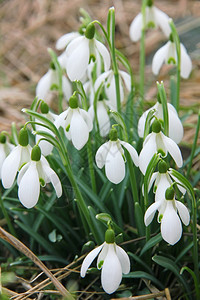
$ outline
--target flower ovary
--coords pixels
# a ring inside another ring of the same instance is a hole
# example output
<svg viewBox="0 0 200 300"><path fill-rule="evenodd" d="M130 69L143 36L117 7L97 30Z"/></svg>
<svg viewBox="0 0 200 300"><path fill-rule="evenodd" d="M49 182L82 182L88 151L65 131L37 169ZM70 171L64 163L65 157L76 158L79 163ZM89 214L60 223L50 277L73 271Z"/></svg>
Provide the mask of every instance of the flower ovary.
<svg viewBox="0 0 200 300"><path fill-rule="evenodd" d="M175 193L173 187L170 187L166 189L165 195L165 199L168 200L173 200L174 198Z"/></svg>
<svg viewBox="0 0 200 300"><path fill-rule="evenodd" d="M85 32L85 37L89 39L93 39L95 34L95 27L93 23L91 23L87 25Z"/></svg>
<svg viewBox="0 0 200 300"><path fill-rule="evenodd" d="M43 102L42 102L40 107L41 109L42 114L47 114L49 111L49 107L47 103Z"/></svg>
<svg viewBox="0 0 200 300"><path fill-rule="evenodd" d="M32 150L31 155L31 160L34 161L39 161L41 157L41 150L39 146L37 145L35 145Z"/></svg>
<svg viewBox="0 0 200 300"><path fill-rule="evenodd" d="M105 235L105 239L106 243L111 244L113 244L115 241L115 234L113 230L111 229L107 229Z"/></svg>
<svg viewBox="0 0 200 300"><path fill-rule="evenodd" d="M159 173L166 173L168 168L167 165L167 163L166 162L162 160L163 161L160 161L158 165L158 169Z"/></svg>
<svg viewBox="0 0 200 300"><path fill-rule="evenodd" d="M78 108L78 99L76 95L72 95L69 100L69 104L70 108L74 109Z"/></svg>
<svg viewBox="0 0 200 300"><path fill-rule="evenodd" d="M156 133L159 133L161 130L161 124L159 120L155 120L152 125L152 131Z"/></svg>
<svg viewBox="0 0 200 300"><path fill-rule="evenodd" d="M28 144L28 132L26 128L22 128L19 133L19 139L18 137L19 141L19 144L24 147L26 147Z"/></svg>
<svg viewBox="0 0 200 300"><path fill-rule="evenodd" d="M1 144L5 144L6 142L6 137L2 132L0 135L0 142Z"/></svg>
<svg viewBox="0 0 200 300"><path fill-rule="evenodd" d="M109 136L110 140L113 141L117 141L118 137L118 134L116 128L112 128L110 131Z"/></svg>

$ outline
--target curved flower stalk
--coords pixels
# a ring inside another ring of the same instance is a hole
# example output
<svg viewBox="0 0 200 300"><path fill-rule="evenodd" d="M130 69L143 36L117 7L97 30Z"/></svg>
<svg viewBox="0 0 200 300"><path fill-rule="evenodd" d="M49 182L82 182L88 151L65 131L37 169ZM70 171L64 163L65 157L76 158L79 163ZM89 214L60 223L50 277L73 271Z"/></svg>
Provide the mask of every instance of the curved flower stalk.
<svg viewBox="0 0 200 300"><path fill-rule="evenodd" d="M154 28L160 27L166 37L169 37L171 31L169 23L169 16L165 13L159 9L154 6L152 0L149 0L145 9L145 28ZM141 37L141 35L143 24L143 20L142 13L139 13L134 19L131 24L130 26L129 33L130 37L133 42L137 42Z"/></svg>
<svg viewBox="0 0 200 300"><path fill-rule="evenodd" d="M125 175L125 168L124 153L123 146L128 151L135 165L138 166L138 156L137 152L134 148L134 147L127 143L118 139L117 134L117 130L113 127L110 132L110 140L102 145L100 147L97 151L95 158L97 166L100 168L103 168L105 164L105 172L108 179L113 183L118 184L124 179Z"/></svg>
<svg viewBox="0 0 200 300"><path fill-rule="evenodd" d="M5 135L2 132L0 135L0 180L2 177L1 173L3 162L4 162L6 158L13 149L14 147L14 145L8 142Z"/></svg>
<svg viewBox="0 0 200 300"><path fill-rule="evenodd" d="M51 169L47 160L42 156L41 157L41 152L40 147L37 145L33 147L31 154L31 161L22 167L19 173L17 183L19 187L18 192L18 196L20 201L26 208L30 208L34 207L37 203L39 198L40 192L40 185L45 186L46 184L51 182L56 192L57 198L61 197L62 193L62 187L59 179L56 173Z"/></svg>
<svg viewBox="0 0 200 300"><path fill-rule="evenodd" d="M114 233L112 229L107 229L105 236L105 242L90 252L85 258L82 264L80 273L81 277L85 277L87 271L94 259L98 256L97 263L97 268L101 270L101 281L103 289L106 293L111 294L117 290L121 282L122 278L122 274L128 274L130 271L130 261L128 256L126 252L119 246L115 242Z"/></svg>
<svg viewBox="0 0 200 300"><path fill-rule="evenodd" d="M109 70L110 64L110 56L108 51L106 47L100 42L94 38L95 31L95 27L93 23L90 23L87 27L85 32L85 36L81 36L76 38L67 45L66 52L67 57L66 68L67 74L71 81L82 80L86 72L88 66L91 60L95 60L98 54L102 57L103 62L105 71Z"/></svg>
<svg viewBox="0 0 200 300"><path fill-rule="evenodd" d="M102 82L105 82L105 91L108 99L107 103L111 110L117 111L117 103L116 86L114 74L113 70L108 70L110 71L105 72L100 75L96 81L94 86L94 90L97 91ZM126 72L119 70L119 82L120 98L122 102L124 99L125 89L125 87L129 93L131 89L131 79L130 75Z"/></svg>
<svg viewBox="0 0 200 300"><path fill-rule="evenodd" d="M89 132L92 130L93 126L92 119L89 113L86 111L78 107L78 98L74 95L70 97L69 102L69 108L60 114L57 118L54 124L58 128L61 126L64 130L67 139L71 140L74 147L78 150L82 149L87 142L89 137Z"/></svg>
<svg viewBox="0 0 200 300"><path fill-rule="evenodd" d="M183 162L181 152L178 146L173 140L166 136L161 132L161 125L159 121L157 120L156 119L152 125L152 130L153 132L148 135L144 141L142 150L141 151L139 155L139 167L142 173L145 174L148 165L151 159L155 153L160 153L162 157L166 157L168 153L170 154L179 168L182 166Z"/></svg>
<svg viewBox="0 0 200 300"><path fill-rule="evenodd" d="M22 128L19 133L19 145L13 148L9 155L6 157L3 163L1 171L2 182L3 186L7 189L10 188L13 184L18 171L20 170L23 165L30 161L31 157L30 152L31 154L31 147L28 143L28 133L26 129Z"/></svg>
<svg viewBox="0 0 200 300"><path fill-rule="evenodd" d="M58 87L59 83L59 77L58 72L53 64L51 64L51 67L47 72L39 81L36 87L36 95L39 99L46 100L49 93L54 86L57 87ZM68 100L70 97L72 93L72 89L71 85L69 81L65 75L62 75L62 88L63 94L66 100ZM62 55L58 57L58 61L62 67L66 64L66 58L64 54L62 54Z"/></svg>
<svg viewBox="0 0 200 300"><path fill-rule="evenodd" d="M183 195L184 194L186 193L186 189L181 186L179 181L172 175L170 170L168 170L167 165L165 161L161 160L158 165L158 172L156 172L152 174L148 188L148 192L150 190L153 184L154 184L153 190L155 194L155 202L162 200L160 199L165 199L165 192L175 181L177 184L177 186Z"/></svg>
<svg viewBox="0 0 200 300"><path fill-rule="evenodd" d="M178 242L182 235L182 227L180 219L182 220L183 224L187 226L190 221L190 217L189 212L186 206L181 202L176 200L174 196L174 191L171 187L166 190L165 195L165 199L161 199L152 204L147 210L144 217L144 222L147 227L152 221L154 217L156 211L158 210L159 214L158 215L158 220L161 224L161 234L164 240L170 244L173 245ZM177 211L180 215L178 217Z"/></svg>
<svg viewBox="0 0 200 300"><path fill-rule="evenodd" d="M110 123L110 119L108 114L108 110L107 101L105 100L99 100L101 101L97 101L97 105L96 109L97 113L97 119L99 126L100 135L103 137L107 136L110 130L111 125ZM91 105L88 111L88 113L92 116L90 117L94 120L95 115L94 111L94 107L95 106Z"/></svg>
<svg viewBox="0 0 200 300"><path fill-rule="evenodd" d="M36 140L35 138L35 140L36 144L40 143L40 146L42 154L45 156L49 155L52 151L53 149L53 145L49 142L45 140L41 140L40 142L41 136L36 134ZM44 102L42 102L41 105L41 112L43 116L49 120L54 123L57 117L58 116L49 111L49 109L48 105ZM36 133L38 132L36 131L42 131L51 135L54 136L54 135L51 130L48 129L48 128L41 125L35 124ZM35 121L37 122L37 118ZM40 121L39 121L40 123L42 122Z"/></svg>
<svg viewBox="0 0 200 300"><path fill-rule="evenodd" d="M156 52L153 58L152 65L152 72L157 76L163 64L170 64L177 65L177 59L176 46L174 42L170 40ZM189 76L192 70L192 62L190 57L188 54L186 49L182 43L180 43L180 51L181 59L180 57L181 62L180 69L180 74L182 78L187 79Z"/></svg>
<svg viewBox="0 0 200 300"><path fill-rule="evenodd" d="M178 144L182 140L184 132L183 126L180 119L179 118L175 108L174 107L174 106L169 103L167 103L168 112L169 122L169 137ZM145 136L144 135L145 124L148 113L152 110L155 110L155 112L154 116L158 119L164 120L163 117L163 108L161 103L157 102L156 103L152 108L151 108L144 112L140 118L138 124L138 135L141 137ZM176 130L173 129L176 128Z"/></svg>

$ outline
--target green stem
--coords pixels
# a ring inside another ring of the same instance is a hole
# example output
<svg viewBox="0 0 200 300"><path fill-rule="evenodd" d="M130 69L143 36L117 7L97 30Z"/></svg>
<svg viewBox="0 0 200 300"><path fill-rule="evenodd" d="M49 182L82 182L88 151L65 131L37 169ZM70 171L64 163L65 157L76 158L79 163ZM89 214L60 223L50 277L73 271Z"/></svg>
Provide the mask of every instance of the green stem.
<svg viewBox="0 0 200 300"><path fill-rule="evenodd" d="M139 85L140 97L141 101L140 102L141 109L143 110L144 96L144 91L145 73L145 18L146 4L146 0L143 0L142 5L142 29L141 34L140 51L140 87Z"/></svg>
<svg viewBox="0 0 200 300"><path fill-rule="evenodd" d="M130 154L129 154L127 155L126 156L127 162L129 170L130 176L129 175L130 179L130 180L132 192L134 203L139 202L138 191L138 189L136 179L135 172L132 160L130 156Z"/></svg>
<svg viewBox="0 0 200 300"><path fill-rule="evenodd" d="M14 228L11 222L10 218L4 205L3 200L1 196L1 192L0 194L0 206L3 214L6 220L7 225L11 234L14 236L16 236L16 233Z"/></svg>
<svg viewBox="0 0 200 300"><path fill-rule="evenodd" d="M92 189L95 194L97 194L96 184L95 175L93 164L93 159L92 146L90 136L89 139L87 143L87 153L88 155L89 169L91 181Z"/></svg>

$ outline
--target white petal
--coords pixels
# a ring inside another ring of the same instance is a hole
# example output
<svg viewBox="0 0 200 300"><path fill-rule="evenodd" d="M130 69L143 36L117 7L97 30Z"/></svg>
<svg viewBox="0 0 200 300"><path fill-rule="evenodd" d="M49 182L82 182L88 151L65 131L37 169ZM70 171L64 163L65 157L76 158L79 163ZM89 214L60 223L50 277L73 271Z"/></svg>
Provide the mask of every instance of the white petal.
<svg viewBox="0 0 200 300"><path fill-rule="evenodd" d="M148 188L148 192L149 192L155 180L157 180L157 179L159 175L159 173L158 172L154 172L151 177L150 180Z"/></svg>
<svg viewBox="0 0 200 300"><path fill-rule="evenodd" d="M80 114L84 120L88 127L88 130L89 132L92 131L93 128L93 124L92 119L89 113L83 109L79 109Z"/></svg>
<svg viewBox="0 0 200 300"><path fill-rule="evenodd" d="M45 156L49 155L52 151L53 149L53 145L47 141L42 140L43 141L39 141L41 142L38 141L42 138L40 137L42 136L36 135L36 141L35 139L36 144L39 142L39 145L41 150L41 153Z"/></svg>
<svg viewBox="0 0 200 300"><path fill-rule="evenodd" d="M168 177L166 173L164 174L160 174L160 179L157 185L157 188L155 194L155 201L157 201L161 200L161 201L165 199L165 195L166 189L170 187L172 183L172 180L170 180L169 175Z"/></svg>
<svg viewBox="0 0 200 300"><path fill-rule="evenodd" d="M109 246L109 244L105 242L104 241L104 245L101 252L99 253L97 261L97 268L100 269L102 268L103 264L103 263L108 252Z"/></svg>
<svg viewBox="0 0 200 300"><path fill-rule="evenodd" d="M21 149L21 159L19 165L19 169L20 169L22 165L23 165L31 160L31 153L32 149L30 145L26 145L28 146L22 146Z"/></svg>
<svg viewBox="0 0 200 300"><path fill-rule="evenodd" d="M104 164L105 166L107 154L110 148L110 142L107 142L100 146L100 147L97 151L95 156L95 160L98 167L99 168L103 168Z"/></svg>
<svg viewBox="0 0 200 300"><path fill-rule="evenodd" d="M137 42L140 38L141 37L142 25L142 15L140 12L134 19L131 24L130 26L129 33L130 38L133 42Z"/></svg>
<svg viewBox="0 0 200 300"><path fill-rule="evenodd" d="M6 158L3 163L1 172L2 180L3 187L7 189L11 187L12 186L16 176L17 172L18 171L21 158L21 154L22 146L18 145L19 146L16 146Z"/></svg>
<svg viewBox="0 0 200 300"><path fill-rule="evenodd" d="M90 265L101 250L104 244L103 244L99 246L94 249L87 255L83 261L80 272L81 277L85 277L87 270L88 269Z"/></svg>
<svg viewBox="0 0 200 300"><path fill-rule="evenodd" d="M181 48L181 77L187 79L189 76L191 72L192 68L192 63L191 59L186 50L184 46L182 45L184 44L180 44Z"/></svg>
<svg viewBox="0 0 200 300"><path fill-rule="evenodd" d="M156 202L155 202L149 206L149 207L145 213L144 218L144 222L147 227L152 221L156 212L156 210L158 210L162 202L163 201L158 201Z"/></svg>
<svg viewBox="0 0 200 300"><path fill-rule="evenodd" d="M128 91L130 92L131 86L131 79L130 75L126 72L122 71L119 71L119 74L123 80Z"/></svg>
<svg viewBox="0 0 200 300"><path fill-rule="evenodd" d="M75 109L73 109L73 113L70 125L70 129L69 130L71 134L72 142L75 148L78 150L82 149L87 142L89 137L89 132L88 127L86 123L80 113Z"/></svg>
<svg viewBox="0 0 200 300"><path fill-rule="evenodd" d="M157 25L161 28L166 37L170 37L169 36L171 32L171 29L169 23L169 19L170 19L168 15L159 9L154 6L154 11Z"/></svg>
<svg viewBox="0 0 200 300"><path fill-rule="evenodd" d="M139 163L139 159L138 154L134 147L128 143L124 142L125 141L120 141L121 144L126 148L130 155L136 167L137 166L138 168Z"/></svg>
<svg viewBox="0 0 200 300"><path fill-rule="evenodd" d="M87 67L89 63L89 56L90 58L89 49L89 40L85 38L86 39L82 39L79 45L77 45L77 47L73 49L73 50L69 57L68 55L67 62L66 70L68 76L71 81L78 80L82 79L82 78L86 72ZM71 45L75 40L69 44L70 50L71 50ZM66 50L67 52L68 48L68 46ZM71 52L71 51L68 51L68 53ZM76 40L79 39L78 37Z"/></svg>
<svg viewBox="0 0 200 300"><path fill-rule="evenodd" d="M181 219L184 224L184 225L188 226L190 221L190 216L189 212L187 208L183 203L179 201L175 201L176 207L178 211L179 215Z"/></svg>
<svg viewBox="0 0 200 300"><path fill-rule="evenodd" d="M103 58L104 66L105 71L108 71L110 67L110 55L106 47L100 42L96 40L95 39L95 44L97 48L98 51L102 57Z"/></svg>
<svg viewBox="0 0 200 300"><path fill-rule="evenodd" d="M49 182L51 182L56 192L56 194L58 198L61 197L62 193L62 186L59 178L55 172L51 169L49 165L45 164L42 164L42 166L43 170L47 177Z"/></svg>
<svg viewBox="0 0 200 300"><path fill-rule="evenodd" d="M111 70L107 71L103 73L99 76L95 82L94 88L96 92L97 90L101 84L103 82L107 79L105 78L108 78L111 73L114 73L112 72L114 71Z"/></svg>
<svg viewBox="0 0 200 300"><path fill-rule="evenodd" d="M20 183L22 178L29 167L31 162L29 162L23 166L20 170L17 178L17 181L18 187Z"/></svg>
<svg viewBox="0 0 200 300"><path fill-rule="evenodd" d="M36 96L40 99L46 100L45 99L47 95L50 90L52 83L52 76L53 72L52 70L48 70L48 71L39 81L36 87Z"/></svg>
<svg viewBox="0 0 200 300"><path fill-rule="evenodd" d="M124 160L121 153L120 152L116 143L117 142L110 142L112 143L106 158L105 169L106 175L108 179L112 182L116 184L120 183L124 178L125 176L125 165Z"/></svg>
<svg viewBox="0 0 200 300"><path fill-rule="evenodd" d="M177 144L171 139L163 135L163 140L166 147L168 151L172 157L179 168L182 166L183 162L182 155L180 150Z"/></svg>
<svg viewBox="0 0 200 300"><path fill-rule="evenodd" d="M23 205L27 208L31 208L35 206L38 201L39 196L40 192L40 185L39 178L36 166L36 162L32 162L27 170L21 179L19 186L18 193L19 200L20 200Z"/></svg>
<svg viewBox="0 0 200 300"><path fill-rule="evenodd" d="M62 76L62 87L63 93L67 101L68 99L69 101L70 96L71 98L72 92L72 88L70 83L68 79L64 76Z"/></svg>
<svg viewBox="0 0 200 300"><path fill-rule="evenodd" d="M177 184L178 189L180 190L183 195L186 193L186 189L182 186L183 183L179 181L176 177L172 175L170 169L169 172L170 175Z"/></svg>
<svg viewBox="0 0 200 300"><path fill-rule="evenodd" d="M97 117L99 125L100 133L101 136L103 137L107 136L110 130L110 120L108 115L107 110L105 106L104 101L98 101L97 104Z"/></svg>
<svg viewBox="0 0 200 300"><path fill-rule="evenodd" d="M104 261L104 262L101 273L101 280L102 286L106 293L110 294L117 290L118 286L119 287L122 277L122 270L120 262L117 256L115 251L114 244L109 244L109 247L107 255Z"/></svg>
<svg viewBox="0 0 200 300"><path fill-rule="evenodd" d="M120 247L116 245L116 253L121 264L122 269L122 273L124 274L128 274L130 271L130 261L129 257L125 251Z"/></svg>
<svg viewBox="0 0 200 300"><path fill-rule="evenodd" d="M164 240L170 244L173 245L178 242L181 237L182 233L182 227L181 222L178 216L176 211L173 206L173 201L175 200L165 200L167 201L167 205L162 219L161 222L161 234Z"/></svg>
<svg viewBox="0 0 200 300"><path fill-rule="evenodd" d="M159 72L161 67L165 60L168 50L169 46L168 41L168 43L161 47L155 54L152 61L152 72L156 75L158 75Z"/></svg>
<svg viewBox="0 0 200 300"><path fill-rule="evenodd" d="M169 137L178 144L182 140L184 132L183 126L180 119L179 118L177 114L178 113L173 112L172 110L168 110L169 120ZM175 129L177 130L174 130Z"/></svg>
<svg viewBox="0 0 200 300"><path fill-rule="evenodd" d="M151 159L156 152L156 135L154 133L150 133L145 140L149 139L148 140L146 143L144 140L144 144L143 148L140 153L139 158L139 167L142 173L145 174L146 170Z"/></svg>
<svg viewBox="0 0 200 300"><path fill-rule="evenodd" d="M73 32L65 34L58 39L56 43L56 48L57 50L61 50L65 48L72 40L80 36L81 35L77 32Z"/></svg>
<svg viewBox="0 0 200 300"><path fill-rule="evenodd" d="M70 117L72 116L72 112L71 108L68 108L68 109L62 112L56 119L54 123L54 126L55 124L56 128L63 127L65 130L64 126L65 128L65 121L69 114L70 116ZM70 119L71 122L71 118Z"/></svg>

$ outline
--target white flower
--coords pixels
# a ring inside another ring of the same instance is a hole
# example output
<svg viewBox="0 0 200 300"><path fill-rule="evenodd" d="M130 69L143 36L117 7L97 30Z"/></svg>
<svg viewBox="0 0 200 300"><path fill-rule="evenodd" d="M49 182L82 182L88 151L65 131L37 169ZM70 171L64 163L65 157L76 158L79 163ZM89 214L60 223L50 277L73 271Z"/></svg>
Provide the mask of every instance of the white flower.
<svg viewBox="0 0 200 300"><path fill-rule="evenodd" d="M152 65L152 72L157 76L163 63L176 65L177 63L177 56L175 43L171 41L168 41L165 45L160 48L155 54L153 58ZM187 79L189 76L191 72L192 68L192 63L191 59L186 50L183 44L181 42L180 47L180 52L181 58L180 56L181 63L180 70L180 74L182 78Z"/></svg>
<svg viewBox="0 0 200 300"><path fill-rule="evenodd" d="M174 107L174 106L169 103L167 103L168 112L169 124L169 137L173 140L178 144L182 140L184 132L183 127L183 126ZM143 113L139 120L138 125L138 135L141 137L145 136L144 135L145 124L147 116L150 110L155 110L155 111L154 115L159 119L163 120L163 111L162 104L158 102L154 105L154 106ZM176 128L176 130L173 129Z"/></svg>
<svg viewBox="0 0 200 300"><path fill-rule="evenodd" d="M124 178L125 176L125 170L124 151L122 147L123 146L129 153L135 165L138 166L138 156L137 152L134 148L134 147L127 143L118 139L115 137L116 133L115 134L116 129L112 128L110 134L110 140L102 145L100 147L97 151L95 158L97 166L102 169L105 164L105 172L108 179L113 183L117 184L121 182ZM114 138L112 137L111 137L113 134Z"/></svg>
<svg viewBox="0 0 200 300"><path fill-rule="evenodd" d="M30 161L31 157L30 156L31 151L31 147L28 143L28 135L27 131L24 128L20 130L19 137L19 145L16 146L5 159L3 163L1 173L3 187L7 189L11 187L13 184L17 173L23 165Z"/></svg>
<svg viewBox="0 0 200 300"><path fill-rule="evenodd" d="M155 126L155 132L150 133L146 138L143 143L143 147L139 155L139 167L142 173L145 174L148 165L151 159L155 153L160 153L162 157L166 157L168 153L170 154L179 168L182 166L183 162L181 152L178 146L173 140L166 136L160 131L161 129L160 122L156 120L153 124L152 127L153 132L154 130L154 124ZM159 128L156 132L156 126L158 129L157 124Z"/></svg>
<svg viewBox="0 0 200 300"><path fill-rule="evenodd" d="M39 146L34 146L32 150L31 157L31 161L22 167L19 173L17 182L19 187L18 192L18 196L20 201L26 208L30 208L34 207L37 203L39 198L40 192L40 184L45 187L46 183L51 182L56 192L57 197L60 197L62 194L62 187L59 179L56 173L52 170L47 161L41 154L41 150L40 150Z"/></svg>
<svg viewBox="0 0 200 300"><path fill-rule="evenodd" d="M55 122L55 126L58 128L61 126L64 130L67 139L71 140L75 148L78 150L82 149L87 142L89 137L89 132L92 130L93 126L92 119L89 113L86 111L78 107L78 100L76 96L71 96L69 102L69 108L58 116Z"/></svg>
<svg viewBox="0 0 200 300"><path fill-rule="evenodd" d="M62 50L66 48L68 44L76 38L82 35L79 34L81 33L76 32L73 32L65 34L58 39L56 43L56 46L55 46L57 50Z"/></svg>
<svg viewBox="0 0 200 300"><path fill-rule="evenodd" d="M40 99L46 100L47 96L51 90L51 87L55 85L56 86L60 85L59 84L59 79L57 70L50 68L46 74L40 79L36 87L36 96ZM70 97L72 93L72 89L71 85L69 81L65 75L63 75L62 78L62 90L65 98L67 101ZM65 55L60 55L62 56L58 57L58 60L62 67L65 63L65 59L66 61Z"/></svg>
<svg viewBox="0 0 200 300"><path fill-rule="evenodd" d="M130 270L130 261L128 256L126 252L120 247L114 243L108 243L104 242L104 243L90 252L85 258L82 264L81 269L81 277L85 277L87 270L98 254L97 267L98 269L102 269L101 272L101 280L102 286L106 293L110 294L116 291L120 284L122 279L122 274L128 274Z"/></svg>
<svg viewBox="0 0 200 300"><path fill-rule="evenodd" d="M168 15L163 12L159 9L152 5L148 6L147 4L145 14L145 27L160 27L163 32L167 38L170 35L171 31L169 23L168 24L169 19ZM142 15L140 12L134 19L131 24L130 27L129 33L131 40L135 42L139 40L141 37L141 33L143 25Z"/></svg>
<svg viewBox="0 0 200 300"><path fill-rule="evenodd" d="M13 145L8 142L7 141L5 135L1 134L0 135L0 179L2 178L1 173L3 163L6 158L12 150L14 147L14 145Z"/></svg>
<svg viewBox="0 0 200 300"><path fill-rule="evenodd" d="M66 51L67 59L66 68L67 74L71 81L77 80L81 80L85 74L89 63L91 59L95 59L99 53L103 60L105 71L109 70L110 64L110 56L108 51L105 46L94 38L95 29L94 24L89 24L86 29L85 36L81 36L76 38L67 45Z"/></svg>
<svg viewBox="0 0 200 300"><path fill-rule="evenodd" d="M96 106L97 114L97 118L99 126L100 135L103 137L107 136L110 130L110 120L108 114L108 109L107 104L105 100L100 100L102 101L97 101L97 108ZM88 112L91 116L93 120L95 115L94 111L94 107L92 104L88 111Z"/></svg>
<svg viewBox="0 0 200 300"><path fill-rule="evenodd" d="M144 221L146 226L148 226L152 221L156 211L157 210L159 211L158 220L161 224L161 234L164 240L170 244L173 245L178 242L181 237L182 233L182 227L180 219L182 220L183 224L187 226L189 224L190 218L189 212L187 208L182 202L178 201L173 197L174 198L168 200L164 199L161 199L152 204L147 210L144 217ZM178 217L177 210L179 214L179 216Z"/></svg>
<svg viewBox="0 0 200 300"><path fill-rule="evenodd" d="M115 79L113 70L109 70L109 71L102 73L98 78L95 83L94 88L96 92L102 82L105 82L105 91L108 98L107 104L111 109L116 111L117 109L117 100L115 83ZM120 95L121 103L124 99L124 94L125 88L126 86L127 91L130 92L131 86L131 79L129 74L123 71L119 70L119 81Z"/></svg>

